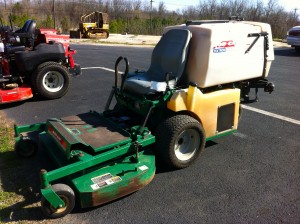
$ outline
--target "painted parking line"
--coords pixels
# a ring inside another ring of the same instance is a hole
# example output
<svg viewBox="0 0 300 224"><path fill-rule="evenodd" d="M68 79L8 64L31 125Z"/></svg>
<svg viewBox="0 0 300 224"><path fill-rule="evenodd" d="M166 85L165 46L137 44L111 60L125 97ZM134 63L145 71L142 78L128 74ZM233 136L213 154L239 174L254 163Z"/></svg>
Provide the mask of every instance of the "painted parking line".
<svg viewBox="0 0 300 224"><path fill-rule="evenodd" d="M112 72L115 72L115 70L103 67L85 67L80 69L83 70L96 69L100 69Z"/></svg>
<svg viewBox="0 0 300 224"><path fill-rule="evenodd" d="M234 132L233 135L240 138L245 139L248 137L247 135L242 133L238 131L236 132Z"/></svg>
<svg viewBox="0 0 300 224"><path fill-rule="evenodd" d="M287 117L273 113L259 109L245 105L242 105L242 108L255 112L268 116L278 119L295 124L300 125L300 121L298 120ZM115 70L103 67L84 67L86 68L81 68L82 70L95 69L100 69L112 72Z"/></svg>
<svg viewBox="0 0 300 224"><path fill-rule="evenodd" d="M300 121L298 120L287 117L273 113L259 109L251 107L246 105L242 105L242 108L255 112L259 113L275 118L288 122L295 124L300 125Z"/></svg>

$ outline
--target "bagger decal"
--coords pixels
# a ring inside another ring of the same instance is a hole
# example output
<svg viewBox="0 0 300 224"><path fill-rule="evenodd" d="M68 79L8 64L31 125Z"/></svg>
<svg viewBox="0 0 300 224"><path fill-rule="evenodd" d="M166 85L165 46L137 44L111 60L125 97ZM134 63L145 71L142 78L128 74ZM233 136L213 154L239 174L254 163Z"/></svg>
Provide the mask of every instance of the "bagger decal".
<svg viewBox="0 0 300 224"><path fill-rule="evenodd" d="M221 53L226 52L226 49L232 47L236 46L235 45L235 43L231 40L227 40L229 41L221 41L217 46L213 47L213 53Z"/></svg>

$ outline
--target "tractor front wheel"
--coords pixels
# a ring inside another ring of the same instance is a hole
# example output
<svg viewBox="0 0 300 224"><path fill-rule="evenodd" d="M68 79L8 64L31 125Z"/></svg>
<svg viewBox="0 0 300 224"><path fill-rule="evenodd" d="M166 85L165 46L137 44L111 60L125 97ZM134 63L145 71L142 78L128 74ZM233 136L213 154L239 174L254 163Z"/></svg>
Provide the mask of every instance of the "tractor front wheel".
<svg viewBox="0 0 300 224"><path fill-rule="evenodd" d="M64 201L65 205L64 207L59 208L55 208L43 197L42 196L41 203L41 208L44 215L49 218L60 218L70 213L73 209L75 205L75 195L73 190L68 186L64 184L56 184L52 186L53 191Z"/></svg>
<svg viewBox="0 0 300 224"><path fill-rule="evenodd" d="M66 68L63 66L55 62L47 62L38 66L38 67L33 74L31 79L32 87L35 93L36 93L43 98L48 99L55 99L60 98L66 94L69 88L70 81L69 74Z"/></svg>
<svg viewBox="0 0 300 224"><path fill-rule="evenodd" d="M178 169L187 167L191 165L198 157L205 146L205 133L200 123L195 119L189 116L185 115L175 115L163 121L158 127L156 131L156 146L157 152L162 160L167 163L170 167Z"/></svg>

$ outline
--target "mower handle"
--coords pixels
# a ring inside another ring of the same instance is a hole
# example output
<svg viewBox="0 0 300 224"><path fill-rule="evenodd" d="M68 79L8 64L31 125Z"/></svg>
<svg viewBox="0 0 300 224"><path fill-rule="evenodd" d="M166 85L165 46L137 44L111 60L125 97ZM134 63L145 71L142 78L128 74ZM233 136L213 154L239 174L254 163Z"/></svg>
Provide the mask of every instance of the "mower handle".
<svg viewBox="0 0 300 224"><path fill-rule="evenodd" d="M116 61L115 66L115 89L117 89L118 81L118 72L119 74L118 68L120 61L123 60L125 61L125 65L126 67L124 73L122 77L121 87L120 88L120 89L122 93L124 81L126 80L128 74L129 68L129 62L127 58L125 57L120 56Z"/></svg>

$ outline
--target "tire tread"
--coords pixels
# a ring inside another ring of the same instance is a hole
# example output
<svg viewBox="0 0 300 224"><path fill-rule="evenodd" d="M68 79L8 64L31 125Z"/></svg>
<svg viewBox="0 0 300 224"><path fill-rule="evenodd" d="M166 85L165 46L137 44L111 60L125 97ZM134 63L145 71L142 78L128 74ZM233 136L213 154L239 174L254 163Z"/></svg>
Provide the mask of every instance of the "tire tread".
<svg viewBox="0 0 300 224"><path fill-rule="evenodd" d="M203 149L205 145L205 136L204 131L200 123L194 118L190 116L186 115L176 115L168 118L159 125L156 131L157 144L156 144L157 152L163 161L167 163L171 167L177 169L183 168L187 167L194 162L200 153ZM186 128L191 127L197 128L201 136L200 135L201 140L199 149L197 152L196 156L189 161L185 163L183 163L177 159L174 153L173 146L178 134Z"/></svg>
<svg viewBox="0 0 300 224"><path fill-rule="evenodd" d="M45 62L39 65L35 71L33 73L31 77L31 82L32 88L34 93L40 95L42 98L47 99L56 99L60 98L65 95L68 91L70 84L71 81L69 77L69 73L67 69L62 65L56 62L52 61L48 62ZM60 69L65 73L65 83L66 86L63 87L63 91L59 91L61 92L58 94L48 93L44 88L40 87L40 79L43 77L40 77L40 73L46 68L44 67L52 67Z"/></svg>

